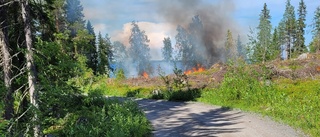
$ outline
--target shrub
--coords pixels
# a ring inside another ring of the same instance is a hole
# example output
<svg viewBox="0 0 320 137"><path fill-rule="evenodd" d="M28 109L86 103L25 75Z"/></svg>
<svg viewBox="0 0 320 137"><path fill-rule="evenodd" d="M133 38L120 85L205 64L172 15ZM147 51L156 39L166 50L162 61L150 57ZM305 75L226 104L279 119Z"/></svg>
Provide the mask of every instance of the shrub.
<svg viewBox="0 0 320 137"><path fill-rule="evenodd" d="M101 95L100 91L93 92L89 92L88 96L83 96L77 104L78 108L72 111L70 109L64 117L59 119L57 123L51 126L45 130L45 134L50 134L58 136L75 136L84 137L93 136L91 137L100 136L121 136L125 137L128 136L132 136L136 137L149 135L151 130L150 125L143 112L139 109L137 104L135 102L128 100L122 102L118 100L107 99Z"/></svg>

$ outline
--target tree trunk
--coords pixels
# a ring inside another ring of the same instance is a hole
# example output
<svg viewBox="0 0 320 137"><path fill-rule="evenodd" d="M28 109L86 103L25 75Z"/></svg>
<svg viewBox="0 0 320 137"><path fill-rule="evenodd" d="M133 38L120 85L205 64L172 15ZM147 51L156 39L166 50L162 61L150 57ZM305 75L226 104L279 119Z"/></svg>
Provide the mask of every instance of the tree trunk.
<svg viewBox="0 0 320 137"><path fill-rule="evenodd" d="M13 98L13 94L11 78L11 66L12 68L11 61L11 56L9 50L11 48L9 48L6 25L7 25L6 14L6 6L2 6L4 7L0 7L0 44L2 53L3 67L4 81L6 89L5 106L4 118L8 120L12 118L14 113L13 102L14 102ZM0 0L0 5L4 4L7 1L3 0Z"/></svg>
<svg viewBox="0 0 320 137"><path fill-rule="evenodd" d="M31 30L29 6L28 0L20 0L21 6L22 17L24 22L24 28L27 51L26 56L28 75L28 79L29 91L30 101L34 108L32 122L33 120L34 125L33 130L34 128L34 137L39 137L41 130L40 132L39 118L36 110L40 109L39 108L37 100L36 80L36 73L33 56L32 34L31 31Z"/></svg>

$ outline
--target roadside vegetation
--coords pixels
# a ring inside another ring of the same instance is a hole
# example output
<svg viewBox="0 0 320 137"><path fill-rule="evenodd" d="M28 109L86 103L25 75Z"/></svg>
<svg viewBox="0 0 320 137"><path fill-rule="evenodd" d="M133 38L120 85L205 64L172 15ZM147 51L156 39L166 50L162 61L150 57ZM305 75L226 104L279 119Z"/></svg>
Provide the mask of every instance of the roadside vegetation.
<svg viewBox="0 0 320 137"><path fill-rule="evenodd" d="M163 72L160 67L156 70L152 60L150 40L138 21L132 21L128 39L121 41L111 41L111 37L107 34L96 33L93 26L98 25L84 19L83 8L80 0L0 0L0 98L0 136L111 136L151 136L151 125L147 120L144 114L133 100L121 101L108 98L105 96L116 96L132 98L164 99L171 101L199 101L217 105L232 107L260 113L266 115L300 129L313 136L320 136L320 105L319 101L320 87L319 79L320 67L320 6L314 12L314 18L312 24L306 24L306 6L303 0L300 0L296 19L294 6L287 0L284 15L278 26L272 26L270 12L265 2L259 16L259 25L252 29L248 37L248 43L242 44L240 36L235 40L231 30L225 27L216 27L227 23L199 14L204 12L195 12L190 19L190 23L177 24L175 40L175 44L171 42L170 37L164 37L162 50L163 58L163 63L171 65L178 62L180 69L175 66L172 74L168 75ZM306 25L311 25L312 40L307 47L304 36ZM181 0L179 3L183 5L190 1ZM225 40L221 39L224 32L226 32ZM203 9L211 7L206 4ZM151 76L158 73L158 77ZM111 24L102 24L108 26Z"/></svg>
<svg viewBox="0 0 320 137"><path fill-rule="evenodd" d="M211 69L186 75L182 73L173 74L166 76L162 75L158 77L147 79L143 77L138 78L131 78L119 80L113 79L107 79L113 84L102 84L108 80L103 78L97 83L93 84L93 87L100 90L105 94L111 96L118 96L142 98L157 99L162 99L176 101L198 101L211 104L233 108L239 108L245 111L254 112L270 117L277 121L287 124L312 136L319 136L320 120L318 116L320 115L320 81L320 69L319 54L309 54L312 59L297 60L295 59L283 61L278 60L257 64L249 65L238 59L237 64L231 63L224 65L215 64ZM194 83L201 84L196 86L192 84L187 85L183 85L179 88L174 80L179 78L179 74L184 76L179 79L187 79L189 83ZM210 79L222 79L221 82ZM205 78L208 75L212 77L209 79ZM131 82L132 79L138 83ZM223 75L217 75L222 72Z"/></svg>

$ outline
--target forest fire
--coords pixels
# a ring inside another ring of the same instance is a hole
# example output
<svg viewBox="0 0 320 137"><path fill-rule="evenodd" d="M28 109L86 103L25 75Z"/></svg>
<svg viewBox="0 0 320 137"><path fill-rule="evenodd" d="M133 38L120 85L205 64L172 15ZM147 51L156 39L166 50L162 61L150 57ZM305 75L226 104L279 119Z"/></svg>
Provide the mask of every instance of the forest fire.
<svg viewBox="0 0 320 137"><path fill-rule="evenodd" d="M189 70L187 70L183 73L187 75L188 75L192 73L198 72L202 72L205 71L205 68L203 67L199 64L196 65L198 66L193 68Z"/></svg>
<svg viewBox="0 0 320 137"><path fill-rule="evenodd" d="M148 73L144 72L143 71L142 76L147 79L149 78L149 77Z"/></svg>

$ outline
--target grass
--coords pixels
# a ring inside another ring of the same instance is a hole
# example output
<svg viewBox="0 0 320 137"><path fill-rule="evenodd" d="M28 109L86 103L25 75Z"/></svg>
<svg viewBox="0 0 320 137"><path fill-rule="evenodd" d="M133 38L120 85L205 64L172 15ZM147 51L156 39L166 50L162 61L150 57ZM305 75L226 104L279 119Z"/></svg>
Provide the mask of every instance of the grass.
<svg viewBox="0 0 320 137"><path fill-rule="evenodd" d="M233 107L255 112L273 117L275 120L283 122L293 127L301 129L306 133L312 136L320 136L320 100L319 102L320 94L320 84L319 80L307 79L294 80L282 78L270 81L268 80L264 80L258 81L257 78L261 75L250 72L240 71L245 69L240 67L228 73L221 86L215 89L207 89L203 91L202 96L197 100L199 101L217 105Z"/></svg>
<svg viewBox="0 0 320 137"><path fill-rule="evenodd" d="M203 102L211 104L235 108L239 108L246 111L251 111L272 117L273 119L287 124L295 128L300 129L310 136L320 136L320 86L319 77L315 77L315 79L301 79L297 78L293 80L285 78L276 78L272 79L270 71L266 67L260 66L254 68L250 66L239 65L237 66L230 66L221 84L214 88L195 89L183 90L175 89L172 91L167 91L165 87L151 87L135 86L131 87L121 84L121 82L110 84L98 84L95 88L103 90L104 94L118 96L138 97L143 98L163 99L177 101L190 101L190 100ZM290 63L288 67L292 69L301 69L301 67L294 63ZM159 94L153 96L152 91L156 89L163 91ZM210 72L202 72L192 75L205 75Z"/></svg>
<svg viewBox="0 0 320 137"><path fill-rule="evenodd" d="M118 100L114 100L108 99L108 100L98 92L90 92L88 96L80 96L77 100L78 107L77 105L73 110L69 110L67 114L62 118L58 119L55 124L45 129L44 133L48 135L49 134L56 136L73 136L82 137L111 136L132 137L151 136L151 126L147 119L142 111L138 106L136 102L128 100L123 102Z"/></svg>

